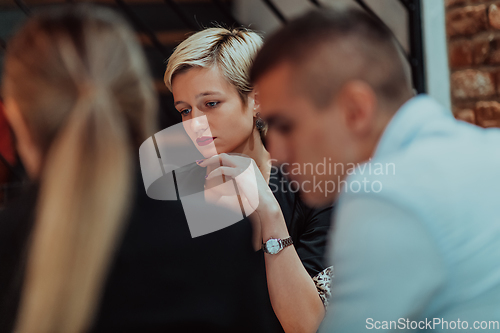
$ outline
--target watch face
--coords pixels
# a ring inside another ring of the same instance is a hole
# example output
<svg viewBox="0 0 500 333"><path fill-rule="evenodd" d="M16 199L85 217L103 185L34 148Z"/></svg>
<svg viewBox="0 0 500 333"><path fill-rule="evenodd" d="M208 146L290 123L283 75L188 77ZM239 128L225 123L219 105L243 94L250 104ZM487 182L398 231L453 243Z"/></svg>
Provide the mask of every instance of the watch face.
<svg viewBox="0 0 500 333"><path fill-rule="evenodd" d="M278 240L279 239L271 239L266 242L267 251L271 254L277 254L280 250L280 244Z"/></svg>

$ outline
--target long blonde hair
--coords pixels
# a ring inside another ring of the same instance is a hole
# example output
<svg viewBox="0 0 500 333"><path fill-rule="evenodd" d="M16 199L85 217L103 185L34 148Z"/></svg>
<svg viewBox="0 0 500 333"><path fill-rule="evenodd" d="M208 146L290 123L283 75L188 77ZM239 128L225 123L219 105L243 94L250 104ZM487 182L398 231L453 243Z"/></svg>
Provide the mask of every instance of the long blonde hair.
<svg viewBox="0 0 500 333"><path fill-rule="evenodd" d="M130 196L133 161L143 140L155 132L154 123L157 99L144 57L131 29L122 19L108 9L77 5L33 16L9 43L5 58L4 83L3 94L15 100L32 136L43 156L38 205L16 329L20 333L82 332L88 329L98 302L110 259L125 219Z"/></svg>

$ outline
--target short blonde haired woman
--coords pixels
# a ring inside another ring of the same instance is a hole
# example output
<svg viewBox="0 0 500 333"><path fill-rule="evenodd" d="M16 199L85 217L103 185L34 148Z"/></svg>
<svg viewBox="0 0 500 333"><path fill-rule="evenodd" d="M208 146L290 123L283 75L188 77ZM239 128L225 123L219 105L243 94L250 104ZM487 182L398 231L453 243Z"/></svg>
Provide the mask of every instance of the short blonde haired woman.
<svg viewBox="0 0 500 333"><path fill-rule="evenodd" d="M331 206L324 209L311 209L305 206L298 196L297 191L287 180L282 168L273 167L271 157L263 143L265 137L266 125L259 116L258 94L249 82L249 72L252 62L262 43L261 37L255 32L245 29L227 29L218 27L209 28L194 34L181 43L170 57L164 77L165 84L173 93L175 107L181 113L185 130L205 159L198 162L205 175L207 185L218 176L236 178L246 167L250 158L257 167L258 206L250 217L257 221L258 227L254 230L264 251L268 290L273 308L285 332L315 332L323 319L327 302L331 269L324 267L323 260L326 238L330 223Z"/></svg>

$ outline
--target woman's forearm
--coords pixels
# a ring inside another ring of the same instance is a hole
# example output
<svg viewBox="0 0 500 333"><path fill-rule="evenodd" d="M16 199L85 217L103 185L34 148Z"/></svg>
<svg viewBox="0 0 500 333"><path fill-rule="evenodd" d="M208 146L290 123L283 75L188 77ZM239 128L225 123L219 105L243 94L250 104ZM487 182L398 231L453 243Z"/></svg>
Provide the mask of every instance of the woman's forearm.
<svg viewBox="0 0 500 333"><path fill-rule="evenodd" d="M265 254L266 271L269 293L272 305L275 312L286 333L297 332L316 332L324 316L325 312L323 304L312 279L304 267L296 251L294 246L288 246L277 254ZM287 228L281 210L268 210L263 213L259 212L261 223L263 241L267 241L270 238L279 238L284 239L289 236Z"/></svg>

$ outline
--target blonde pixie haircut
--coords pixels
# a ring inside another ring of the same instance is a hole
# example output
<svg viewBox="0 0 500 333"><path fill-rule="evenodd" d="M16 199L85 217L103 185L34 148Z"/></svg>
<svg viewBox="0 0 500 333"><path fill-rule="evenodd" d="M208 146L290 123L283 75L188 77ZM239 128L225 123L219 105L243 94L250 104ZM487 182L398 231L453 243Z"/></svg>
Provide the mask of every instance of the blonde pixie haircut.
<svg viewBox="0 0 500 333"><path fill-rule="evenodd" d="M262 37L255 32L248 29L242 28L228 29L220 27L208 28L192 35L179 44L169 59L166 71L164 77L165 86L172 92L172 81L174 76L193 67L209 68L213 66L217 66L223 75L238 91L242 101L246 103L248 94L253 88L249 80L249 72L254 59L263 42Z"/></svg>

